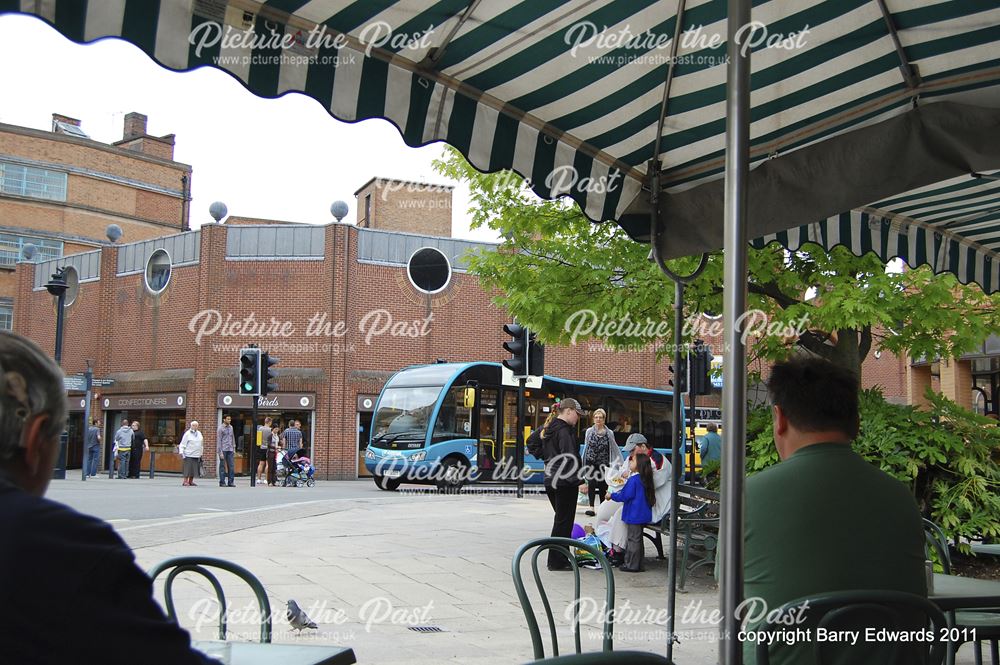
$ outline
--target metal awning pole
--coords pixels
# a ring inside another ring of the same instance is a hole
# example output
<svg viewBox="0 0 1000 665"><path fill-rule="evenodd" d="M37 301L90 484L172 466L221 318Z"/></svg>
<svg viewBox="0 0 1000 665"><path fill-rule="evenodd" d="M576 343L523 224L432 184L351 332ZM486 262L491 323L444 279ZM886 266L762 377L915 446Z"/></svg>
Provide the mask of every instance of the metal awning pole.
<svg viewBox="0 0 1000 665"><path fill-rule="evenodd" d="M720 558L722 562L720 580L720 606L723 618L719 661L723 665L741 665L743 648L737 637L739 626L736 610L743 596L743 517L745 466L746 394L746 356L737 322L745 311L747 299L747 185L749 166L750 86L750 53L743 54L735 39L739 29L750 23L750 0L728 0L727 128L726 137L724 231L724 341L723 428Z"/></svg>

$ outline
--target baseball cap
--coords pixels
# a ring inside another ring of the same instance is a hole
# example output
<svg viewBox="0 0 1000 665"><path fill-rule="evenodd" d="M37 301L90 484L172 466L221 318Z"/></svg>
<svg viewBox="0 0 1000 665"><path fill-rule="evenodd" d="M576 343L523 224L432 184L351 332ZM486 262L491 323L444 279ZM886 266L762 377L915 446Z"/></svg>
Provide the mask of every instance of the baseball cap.
<svg viewBox="0 0 1000 665"><path fill-rule="evenodd" d="M633 433L628 438L623 449L623 453L629 453L640 444L648 444L646 437L640 433Z"/></svg>
<svg viewBox="0 0 1000 665"><path fill-rule="evenodd" d="M568 408L573 408L579 415L586 415L587 413L582 407L578 401L573 398L564 398L559 401L559 410L561 411Z"/></svg>

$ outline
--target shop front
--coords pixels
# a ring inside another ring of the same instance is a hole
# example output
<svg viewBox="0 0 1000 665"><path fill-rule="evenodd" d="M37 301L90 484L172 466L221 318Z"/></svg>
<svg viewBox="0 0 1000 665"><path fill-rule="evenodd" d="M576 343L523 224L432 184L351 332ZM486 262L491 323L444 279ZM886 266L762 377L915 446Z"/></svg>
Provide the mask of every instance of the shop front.
<svg viewBox="0 0 1000 665"><path fill-rule="evenodd" d="M311 449L316 442L315 435L315 393L277 393L260 398L258 409L258 425L262 425L265 418L270 417L273 425L278 427L280 432L284 432L294 420L300 422L303 435L303 446ZM256 428L252 421L253 397L225 392L217 394L217 416L215 426L216 430L212 432L213 440L224 416L231 416L236 444L236 455L235 472L240 475L246 475L250 447L255 441Z"/></svg>
<svg viewBox="0 0 1000 665"><path fill-rule="evenodd" d="M120 428L122 419L126 418L131 422L137 420L150 445L149 453L144 453L141 464L142 471L148 471L151 460L155 458L155 471L180 472L181 461L176 452L176 447L187 426L187 404L186 393L161 393L106 396L100 401L105 417L104 425L103 458L106 466L110 461L115 432Z"/></svg>
<svg viewBox="0 0 1000 665"><path fill-rule="evenodd" d="M84 420L86 401L84 394L72 394L67 396L67 406L68 414L67 425L68 441L66 463L66 469L81 469L83 457L83 442L86 429Z"/></svg>

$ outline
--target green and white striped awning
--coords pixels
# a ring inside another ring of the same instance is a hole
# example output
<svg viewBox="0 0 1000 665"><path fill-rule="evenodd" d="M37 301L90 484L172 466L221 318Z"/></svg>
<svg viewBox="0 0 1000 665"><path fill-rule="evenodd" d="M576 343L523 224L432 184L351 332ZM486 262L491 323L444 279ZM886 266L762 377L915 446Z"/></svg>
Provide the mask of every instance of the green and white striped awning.
<svg viewBox="0 0 1000 665"><path fill-rule="evenodd" d="M571 196L592 221L616 220L637 240L649 240L651 165L663 108L665 117L659 143L661 252L666 258L721 248L726 86L725 0L575 0L564 2L537 0L271 0L0 0L0 12L32 12L78 43L115 35L130 41L166 67L181 71L208 64L227 70L258 95L271 97L294 91L310 94L344 122L381 117L395 124L409 146L446 140L482 170L515 169L543 197ZM806 239L931 265L996 291L1000 241L994 209L1000 206L996 188L971 174L1000 171L1000 4L995 0L774 0L756 3L742 43L753 52L749 235L794 246Z"/></svg>

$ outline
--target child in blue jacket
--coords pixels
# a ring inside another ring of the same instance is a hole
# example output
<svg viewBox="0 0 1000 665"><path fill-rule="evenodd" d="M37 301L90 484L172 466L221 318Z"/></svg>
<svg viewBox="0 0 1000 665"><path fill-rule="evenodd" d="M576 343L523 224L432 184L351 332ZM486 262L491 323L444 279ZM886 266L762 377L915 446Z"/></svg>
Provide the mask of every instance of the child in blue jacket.
<svg viewBox="0 0 1000 665"><path fill-rule="evenodd" d="M642 534L644 526L652 520L652 507L655 502L655 491L652 467L649 457L644 454L634 454L629 461L631 473L625 485L621 490L610 495L611 500L624 503L622 510L622 522L627 525L627 541L624 562L620 570L624 572L638 572L642 571L643 551Z"/></svg>

